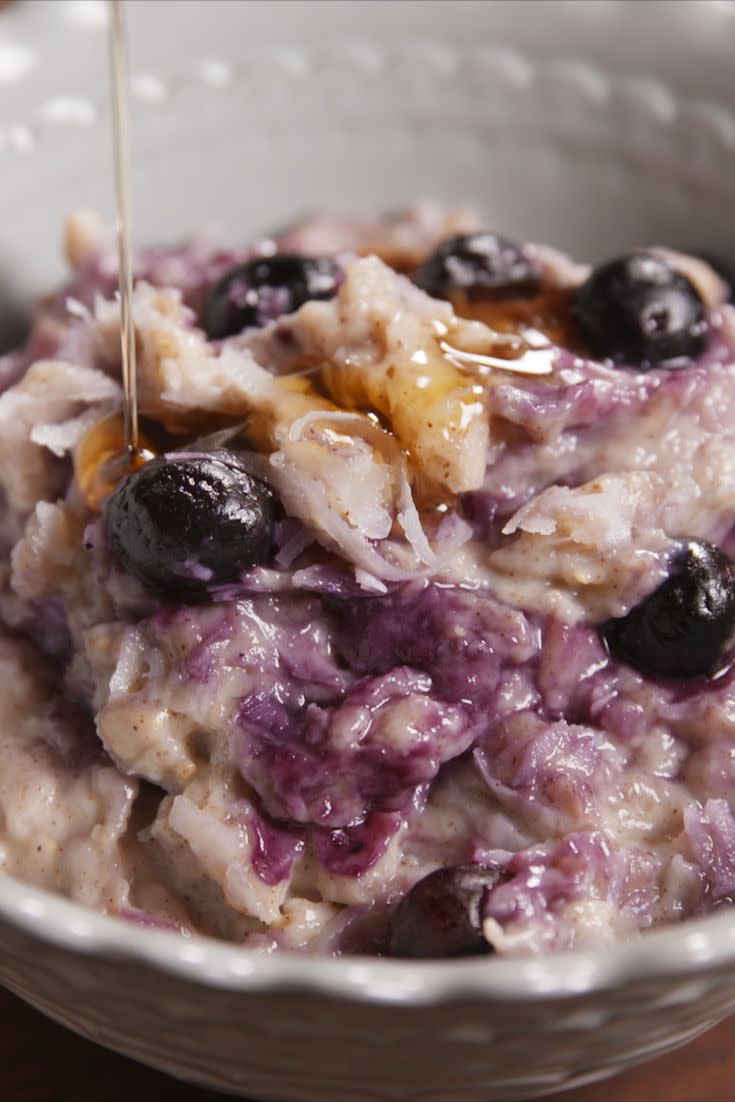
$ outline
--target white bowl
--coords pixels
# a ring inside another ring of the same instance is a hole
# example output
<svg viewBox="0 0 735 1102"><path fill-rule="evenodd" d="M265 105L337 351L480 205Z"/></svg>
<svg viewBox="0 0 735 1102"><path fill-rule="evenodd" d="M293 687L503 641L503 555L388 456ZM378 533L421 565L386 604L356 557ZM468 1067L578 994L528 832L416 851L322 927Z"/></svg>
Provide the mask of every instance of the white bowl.
<svg viewBox="0 0 735 1102"><path fill-rule="evenodd" d="M131 54L134 74L135 227L138 240L169 240L205 223L219 222L224 236L239 240L316 205L358 209L392 208L418 195L475 202L492 227L560 245L585 258L652 241L735 254L735 90L731 76L735 5L726 0L473 3L366 0L265 4L137 1L130 4ZM52 1016L93 1039L181 1077L266 1100L476 1100L525 1098L606 1075L685 1042L735 1008L735 918L729 912L651 933L629 944L527 960L492 959L431 963L262 956L227 945L134 927L0 877L0 981ZM61 276L57 242L64 213L82 204L112 214L103 7L94 0L36 0L0 15L0 274L21 301Z"/></svg>
<svg viewBox="0 0 735 1102"><path fill-rule="evenodd" d="M208 940L136 928L7 879L0 879L0 981L44 1012L95 1041L185 1079L269 1102L509 1102L563 1089L605 1076L679 1046L735 1009L735 921L726 913L650 933L638 941L594 951L557 954L539 959L470 958L460 962L403 962L362 958L323 959L288 956L262 956Z"/></svg>

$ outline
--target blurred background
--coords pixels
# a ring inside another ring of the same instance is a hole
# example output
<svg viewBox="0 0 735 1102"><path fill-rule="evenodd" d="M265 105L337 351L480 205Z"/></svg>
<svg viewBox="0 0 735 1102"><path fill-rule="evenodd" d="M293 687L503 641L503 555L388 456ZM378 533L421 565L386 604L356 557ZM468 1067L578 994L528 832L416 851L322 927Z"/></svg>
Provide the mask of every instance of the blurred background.
<svg viewBox="0 0 735 1102"><path fill-rule="evenodd" d="M545 239L591 259L627 245L659 241L686 247L735 247L730 209L735 189L735 85L732 79L735 7L731 0L193 0L128 0L133 156L134 229L138 240L166 242L202 225L218 226L223 236L238 238L288 222L296 213L319 205L362 210L393 208L418 196L472 202L480 208L489 226L521 238ZM58 242L63 217L73 207L90 206L112 216L105 0L15 0L0 11L0 270L12 271L15 292L22 297L60 276Z"/></svg>

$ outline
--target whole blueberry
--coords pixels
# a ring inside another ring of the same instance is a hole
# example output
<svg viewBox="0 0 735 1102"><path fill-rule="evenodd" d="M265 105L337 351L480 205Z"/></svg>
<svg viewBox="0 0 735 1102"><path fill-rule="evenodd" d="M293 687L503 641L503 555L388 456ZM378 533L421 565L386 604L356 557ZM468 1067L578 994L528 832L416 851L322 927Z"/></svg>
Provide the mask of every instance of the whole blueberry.
<svg viewBox="0 0 735 1102"><path fill-rule="evenodd" d="M471 297L494 299L529 297L537 293L541 282L540 271L517 243L492 233L476 233L456 236L446 239L414 274L414 283L433 297L446 298L461 291Z"/></svg>
<svg viewBox="0 0 735 1102"><path fill-rule="evenodd" d="M333 259L325 257L309 257L288 253L282 253L268 257L256 258L233 268L223 275L210 292L204 314L204 327L210 339L221 339L237 334L250 327L262 327L284 314L293 312L310 300L332 298L339 287L340 269Z"/></svg>
<svg viewBox="0 0 735 1102"><path fill-rule="evenodd" d="M735 628L735 563L714 545L690 540L676 562L672 574L651 594L624 617L610 620L602 630L612 654L649 676L687 678L716 673L726 659Z"/></svg>
<svg viewBox="0 0 735 1102"><path fill-rule="evenodd" d="M222 450L206 454L173 453L157 457L123 480L108 501L106 517L111 550L123 568L166 597L191 598L206 595L212 586L235 582L249 567L267 560L272 553L276 500L270 488L248 471L242 459L232 452Z"/></svg>
<svg viewBox="0 0 735 1102"><path fill-rule="evenodd" d="M457 957L492 953L493 948L483 935L483 905L487 894L502 878L498 868L475 865L458 865L437 870L416 883L398 905L391 918L388 946L389 954L396 957L429 958Z"/></svg>
<svg viewBox="0 0 735 1102"><path fill-rule="evenodd" d="M574 294L572 313L592 355L602 359L609 358L620 364L644 370L660 366L671 368L681 367L704 350L707 336L707 321L703 301L691 281L675 269L662 257L651 253L637 252L610 261L595 269Z"/></svg>

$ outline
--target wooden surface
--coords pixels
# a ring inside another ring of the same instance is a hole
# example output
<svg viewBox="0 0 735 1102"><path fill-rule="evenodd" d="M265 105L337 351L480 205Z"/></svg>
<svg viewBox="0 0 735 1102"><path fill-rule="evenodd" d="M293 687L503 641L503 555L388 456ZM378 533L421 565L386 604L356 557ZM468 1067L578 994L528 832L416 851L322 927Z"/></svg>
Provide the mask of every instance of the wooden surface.
<svg viewBox="0 0 735 1102"><path fill-rule="evenodd" d="M181 1084L112 1054L73 1035L42 1017L6 992L0 991L0 1101L5 1102L132 1102L222 1102L223 1096ZM684 1049L607 1082L554 1096L557 1102L733 1102L735 1098L735 1016Z"/></svg>

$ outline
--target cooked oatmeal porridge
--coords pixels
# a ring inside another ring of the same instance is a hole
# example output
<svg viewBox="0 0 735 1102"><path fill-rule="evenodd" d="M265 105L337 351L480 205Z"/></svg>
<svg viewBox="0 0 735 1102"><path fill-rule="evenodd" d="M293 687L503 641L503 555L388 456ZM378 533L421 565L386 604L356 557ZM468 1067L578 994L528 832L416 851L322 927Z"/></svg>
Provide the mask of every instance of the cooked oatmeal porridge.
<svg viewBox="0 0 735 1102"><path fill-rule="evenodd" d="M225 252L202 240L138 253L134 295L143 448L135 469L121 470L120 340L114 251L104 228L88 213L71 218L64 241L73 273L64 289L40 302L26 346L0 360L0 484L2 491L0 865L6 872L132 922L212 935L266 951L443 956L485 952L531 953L620 939L730 903L735 889L735 314L728 285L704 262L659 248L632 253L590 269L545 246L521 245L479 229L469 214L424 204L385 220L318 214L277 237Z"/></svg>

